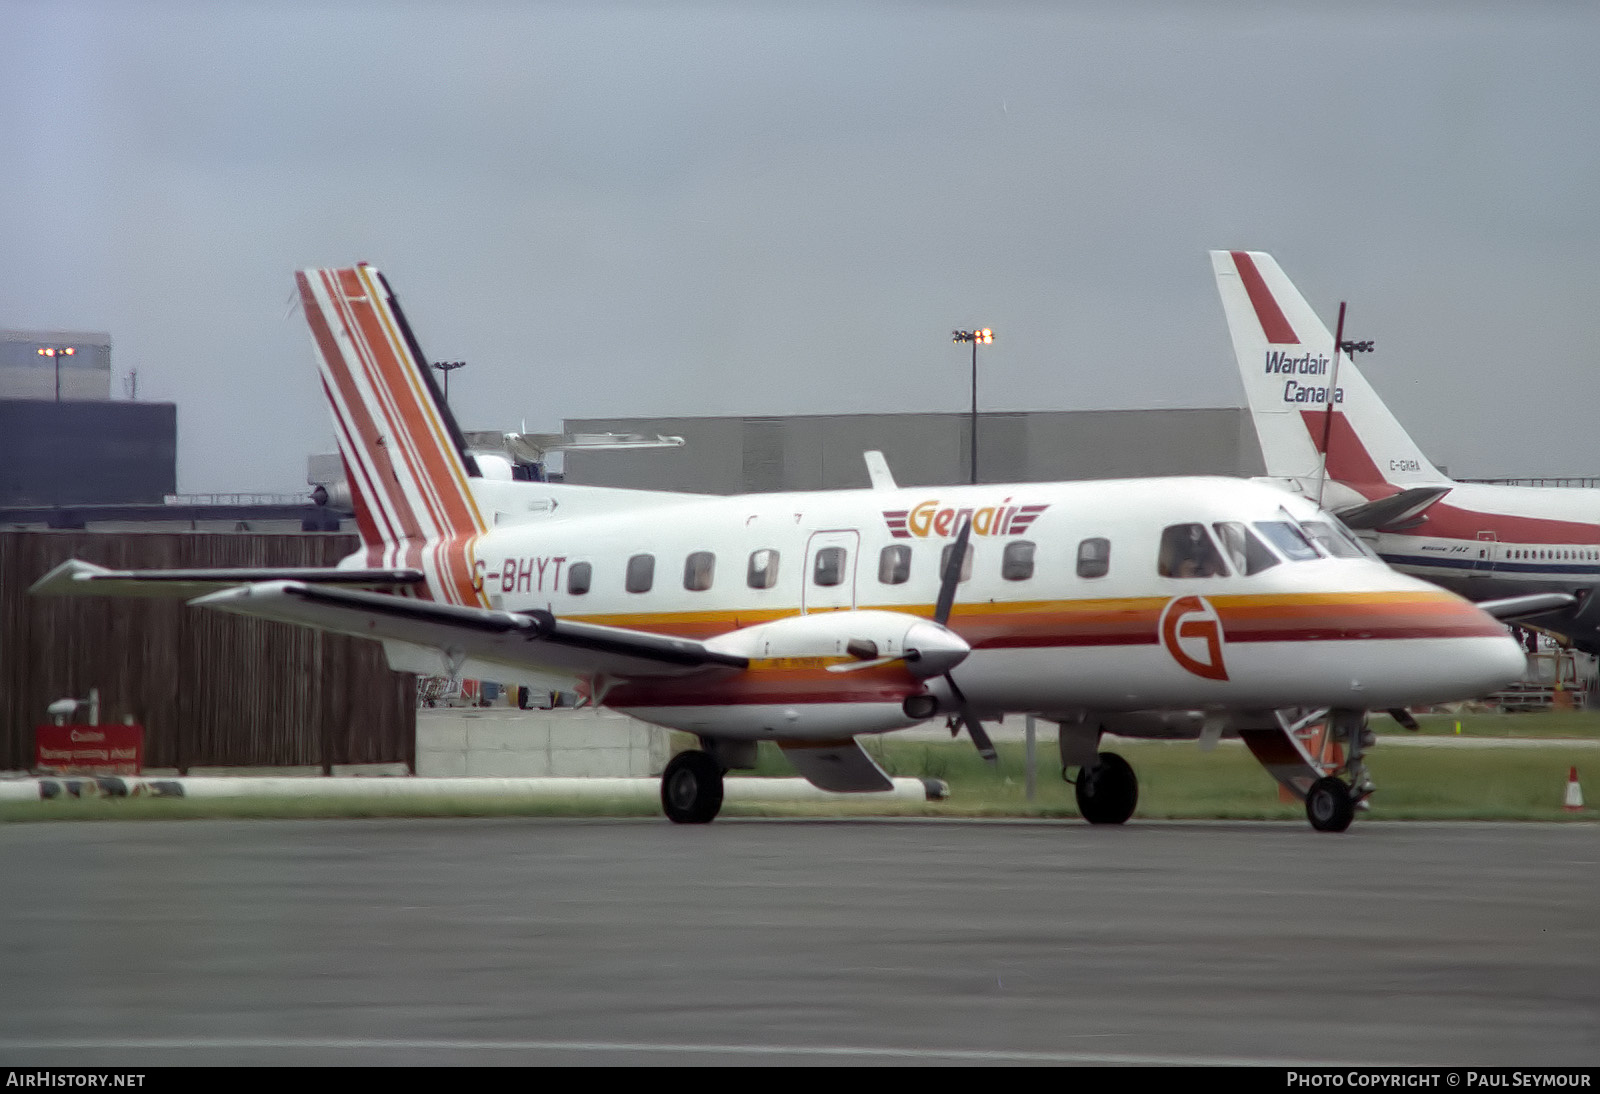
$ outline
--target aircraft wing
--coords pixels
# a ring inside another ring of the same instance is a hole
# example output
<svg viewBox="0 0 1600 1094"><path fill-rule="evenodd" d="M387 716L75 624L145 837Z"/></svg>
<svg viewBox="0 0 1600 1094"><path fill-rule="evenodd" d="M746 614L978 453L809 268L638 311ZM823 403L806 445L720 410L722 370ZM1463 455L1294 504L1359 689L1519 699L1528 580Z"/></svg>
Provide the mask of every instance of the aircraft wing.
<svg viewBox="0 0 1600 1094"><path fill-rule="evenodd" d="M33 595L101 595L160 598L190 598L237 585L273 581L289 581L359 588L398 588L422 582L426 576L420 570L405 568L368 569L304 568L113 570L72 558L49 571L28 590Z"/></svg>
<svg viewBox="0 0 1600 1094"><path fill-rule="evenodd" d="M1521 620L1571 607L1577 603L1577 597L1564 593L1537 593L1501 599L1476 602L1477 607L1497 619L1504 620Z"/></svg>
<svg viewBox="0 0 1600 1094"><path fill-rule="evenodd" d="M1388 497L1338 510L1336 514L1350 529L1361 530L1388 528L1417 521L1427 509L1444 497L1453 488L1447 486L1423 486L1406 489Z"/></svg>
<svg viewBox="0 0 1600 1094"><path fill-rule="evenodd" d="M194 606L441 651L448 659L572 679L603 675L631 677L680 675L717 667L744 669L747 658L713 651L699 642L633 630L559 619L543 610L520 613L441 603L391 595L289 581L276 580L217 591L192 601Z"/></svg>

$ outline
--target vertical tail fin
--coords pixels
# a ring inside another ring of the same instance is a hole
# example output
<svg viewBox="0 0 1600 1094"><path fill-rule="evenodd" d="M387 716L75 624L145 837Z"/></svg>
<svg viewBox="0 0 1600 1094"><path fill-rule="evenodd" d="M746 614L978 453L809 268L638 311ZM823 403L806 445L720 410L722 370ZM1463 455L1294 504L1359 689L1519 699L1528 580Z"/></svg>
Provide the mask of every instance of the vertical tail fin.
<svg viewBox="0 0 1600 1094"><path fill-rule="evenodd" d="M302 270L295 275L319 359L321 377L349 478L360 534L371 565L414 565L428 573L428 590L435 598L458 603L479 603L470 560L471 541L486 528L467 481L478 473L393 294L378 270L363 265L351 268Z"/></svg>
<svg viewBox="0 0 1600 1094"><path fill-rule="evenodd" d="M1211 257L1241 376L1270 477L1315 481L1320 471L1324 435L1328 437L1328 479L1356 486L1408 485L1448 482L1422 453L1368 383L1349 356L1343 356L1333 379L1333 336L1268 253L1213 250ZM1329 381L1336 383L1331 423L1328 417Z"/></svg>

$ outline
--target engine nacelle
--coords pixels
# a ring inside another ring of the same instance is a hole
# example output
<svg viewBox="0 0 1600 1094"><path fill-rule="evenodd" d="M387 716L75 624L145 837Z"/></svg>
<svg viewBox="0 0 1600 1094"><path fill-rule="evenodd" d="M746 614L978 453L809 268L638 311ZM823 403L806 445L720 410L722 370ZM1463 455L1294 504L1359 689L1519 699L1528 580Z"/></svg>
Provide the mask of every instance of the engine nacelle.
<svg viewBox="0 0 1600 1094"><path fill-rule="evenodd" d="M705 643L711 649L750 658L753 662L767 660L831 659L849 657L863 663L886 659L904 659L909 673L920 680L948 671L965 658L971 649L957 634L927 619L898 612L863 610L813 613L757 625L712 638Z"/></svg>
<svg viewBox="0 0 1600 1094"><path fill-rule="evenodd" d="M705 644L710 649L749 658L748 669L710 679L683 677L625 684L607 703L644 720L708 736L736 739L829 740L908 727L937 714L938 699L928 692L925 681L959 663L971 650L959 636L932 621L903 613L879 611L839 611L789 617L711 638Z"/></svg>

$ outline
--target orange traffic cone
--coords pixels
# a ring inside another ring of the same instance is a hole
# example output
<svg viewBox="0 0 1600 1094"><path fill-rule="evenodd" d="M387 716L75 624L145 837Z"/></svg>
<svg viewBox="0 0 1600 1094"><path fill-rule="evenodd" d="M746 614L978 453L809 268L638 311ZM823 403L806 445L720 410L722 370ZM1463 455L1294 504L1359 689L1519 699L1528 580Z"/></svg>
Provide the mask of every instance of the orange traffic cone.
<svg viewBox="0 0 1600 1094"><path fill-rule="evenodd" d="M1569 773L1569 779L1566 787L1564 809L1565 811L1576 812L1583 810L1584 804L1582 792L1575 766L1571 766Z"/></svg>

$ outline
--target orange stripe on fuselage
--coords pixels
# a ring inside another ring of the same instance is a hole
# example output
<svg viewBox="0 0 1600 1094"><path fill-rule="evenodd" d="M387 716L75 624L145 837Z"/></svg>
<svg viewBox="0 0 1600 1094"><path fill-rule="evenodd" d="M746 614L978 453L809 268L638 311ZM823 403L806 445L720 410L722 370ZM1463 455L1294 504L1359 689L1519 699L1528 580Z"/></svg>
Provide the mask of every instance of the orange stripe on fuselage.
<svg viewBox="0 0 1600 1094"><path fill-rule="evenodd" d="M1226 595L1206 597L1220 617L1227 642L1251 642L1499 636L1504 626L1448 593L1411 593L1349 593ZM1159 618L1171 597L1072 601L1046 601L956 606L949 625L976 649L1133 645L1158 643ZM573 619L678 636L702 639L799 613L768 610L764 612L725 611L567 615ZM931 618L933 605L873 605L873 609Z"/></svg>

